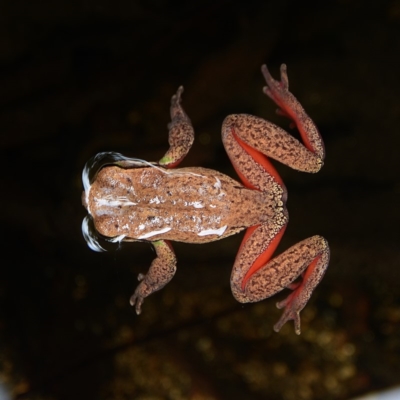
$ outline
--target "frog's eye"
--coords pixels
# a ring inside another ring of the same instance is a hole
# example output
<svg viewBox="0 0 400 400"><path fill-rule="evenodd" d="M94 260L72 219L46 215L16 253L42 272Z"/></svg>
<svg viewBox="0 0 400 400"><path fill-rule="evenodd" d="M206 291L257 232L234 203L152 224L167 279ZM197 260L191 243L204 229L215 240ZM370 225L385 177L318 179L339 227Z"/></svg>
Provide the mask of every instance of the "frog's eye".
<svg viewBox="0 0 400 400"><path fill-rule="evenodd" d="M92 217L88 215L83 219L81 229L82 227L82 233L85 240L87 244L90 249L97 252L101 252L106 251L100 244L98 240L98 236L93 224Z"/></svg>
<svg viewBox="0 0 400 400"><path fill-rule="evenodd" d="M82 172L82 180L85 192L87 192L94 181L99 171L104 167L108 165L116 165L122 168L135 168L152 167L157 168L155 162L149 162L141 159L135 158L130 158L116 152L102 152L97 154L93 157L88 160L85 165ZM158 168L163 172L166 172L162 169Z"/></svg>

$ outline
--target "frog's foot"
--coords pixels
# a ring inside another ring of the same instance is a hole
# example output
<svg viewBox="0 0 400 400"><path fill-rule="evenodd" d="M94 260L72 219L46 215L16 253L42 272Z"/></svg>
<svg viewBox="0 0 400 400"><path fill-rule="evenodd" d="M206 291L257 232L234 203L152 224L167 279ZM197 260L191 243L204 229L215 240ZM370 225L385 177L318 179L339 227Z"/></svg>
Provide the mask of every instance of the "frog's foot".
<svg viewBox="0 0 400 400"><path fill-rule="evenodd" d="M300 326L300 311L304 308L305 304L299 305L297 300L299 294L296 290L288 296L285 300L276 303L277 308L280 309L285 308L284 312L279 320L274 326L274 331L279 332L283 325L290 320L294 320L294 327L296 335L300 335L301 331ZM299 283L292 286L299 287Z"/></svg>
<svg viewBox="0 0 400 400"><path fill-rule="evenodd" d="M173 95L171 99L171 119L173 119L177 117L178 116L183 117L184 115L183 108L182 110L181 104L181 100L182 94L184 90L183 86L180 86L177 91L176 94Z"/></svg>
<svg viewBox="0 0 400 400"><path fill-rule="evenodd" d="M141 314L141 307L145 298L154 292L161 289L171 280L175 273L176 269L176 258L170 243L164 240L159 240L152 243L155 249L157 256L152 263L147 274L139 274L137 279L141 282L130 299L130 304L135 307L136 314Z"/></svg>
<svg viewBox="0 0 400 400"><path fill-rule="evenodd" d="M274 80L265 64L261 68L263 75L267 84L263 89L264 93L273 100L278 107L277 113L291 119L299 131L305 146L309 150L319 157L321 161L324 159L325 152L322 140L317 128L294 95L289 90L289 84L286 65L282 64L280 68L281 81Z"/></svg>
<svg viewBox="0 0 400 400"><path fill-rule="evenodd" d="M130 305L134 307L137 314L138 316L141 312L141 307L143 303L144 299L148 294L146 296L146 291L142 284L140 284L136 289L133 295L131 296L130 301ZM138 280L142 282L145 277L145 274L139 274L138 276Z"/></svg>
<svg viewBox="0 0 400 400"><path fill-rule="evenodd" d="M297 101L294 97L289 90L289 83L287 73L287 68L285 64L282 64L280 68L281 80L279 81L275 80L271 75L266 65L265 64L261 66L261 70L267 84L267 86L263 87L263 92L269 97L280 107L277 111L278 114L289 118L294 119L293 112L289 109L292 107L293 99L299 105Z"/></svg>

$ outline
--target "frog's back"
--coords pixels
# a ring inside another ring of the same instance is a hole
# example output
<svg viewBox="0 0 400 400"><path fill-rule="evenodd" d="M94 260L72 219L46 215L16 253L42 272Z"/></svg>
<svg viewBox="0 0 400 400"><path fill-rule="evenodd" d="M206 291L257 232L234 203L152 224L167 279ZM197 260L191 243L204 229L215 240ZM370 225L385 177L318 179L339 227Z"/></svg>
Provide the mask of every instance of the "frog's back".
<svg viewBox="0 0 400 400"><path fill-rule="evenodd" d="M233 234L251 225L260 221L260 210L265 202L259 192L247 189L231 178L214 170L199 168L166 169L155 167L124 169L114 166L102 168L91 186L88 196L88 210L92 214L96 228L103 235L109 237L122 237L126 239L151 240L166 239L185 242L198 243L213 241Z"/></svg>

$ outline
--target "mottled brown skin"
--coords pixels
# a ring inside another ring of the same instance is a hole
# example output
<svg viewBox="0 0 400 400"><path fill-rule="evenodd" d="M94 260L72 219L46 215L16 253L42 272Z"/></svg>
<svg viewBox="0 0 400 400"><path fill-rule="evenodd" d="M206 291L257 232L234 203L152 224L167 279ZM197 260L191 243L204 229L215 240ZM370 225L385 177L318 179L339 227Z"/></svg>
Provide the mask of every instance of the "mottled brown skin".
<svg viewBox="0 0 400 400"><path fill-rule="evenodd" d="M271 157L299 171L318 172L323 165L324 153L323 142L316 127L294 96L289 92L286 66L281 65L281 81L275 81L263 65L262 72L267 84L263 91L280 107L279 112L293 120L300 132L304 145L277 126L258 117L244 114L227 116L222 125L222 140L229 157L244 184L216 171L198 167L173 169L187 154L194 141L194 130L188 117L181 106L182 86L171 99L171 122L169 126L169 140L170 148L158 164L147 167L129 167L129 162L124 161L123 168L119 166L109 166L101 169L85 196L85 205L92 216L97 231L107 237L128 241L141 240L152 240L157 256L146 275L139 274L140 283L130 301L139 315L144 298L161 288L172 279L176 269L176 259L168 240L192 243L202 243L218 240L248 228L236 258L231 277L231 286L234 297L241 302L256 302L271 296L286 288L294 290L287 298L277 304L278 308L285 308L284 313L274 328L277 332L287 320L294 319L296 333L300 333L300 313L323 276L329 261L329 248L325 238L318 236L313 236L296 244L275 258L272 255L282 236L288 221L286 206L287 192L281 178L265 156ZM299 277L299 282L293 283Z"/></svg>
<svg viewBox="0 0 400 400"><path fill-rule="evenodd" d="M185 168L168 170L159 168L151 168L124 169L114 166L102 168L91 187L89 197L89 209L93 217L96 229L101 234L108 237L124 236L128 239L137 239L166 228L171 228L167 232L150 236L152 241L162 240L171 240L190 243L204 243L224 238L251 226L273 220L285 220L282 207L276 207L276 202L280 199L273 197L267 198L264 193L249 189L227 176L217 171L203 168ZM222 226L227 226L223 234L205 235L198 235L206 230L217 230ZM111 192L114 203L118 198L121 205L103 203Z"/></svg>

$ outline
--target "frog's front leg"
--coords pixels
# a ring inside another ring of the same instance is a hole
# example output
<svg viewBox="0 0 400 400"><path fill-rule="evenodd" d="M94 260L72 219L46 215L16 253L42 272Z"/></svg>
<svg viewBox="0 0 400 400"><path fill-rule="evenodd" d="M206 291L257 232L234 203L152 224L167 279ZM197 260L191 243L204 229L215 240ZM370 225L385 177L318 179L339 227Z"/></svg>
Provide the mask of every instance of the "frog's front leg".
<svg viewBox="0 0 400 400"><path fill-rule="evenodd" d="M165 167L170 168L176 167L188 153L194 141L194 130L190 120L183 108L181 104L181 96L183 92L183 88L181 85L174 96L172 96L170 109L171 121L168 126L169 132L169 143L170 147L166 153L159 162L159 164Z"/></svg>
<svg viewBox="0 0 400 400"><path fill-rule="evenodd" d="M147 274L139 274L138 279L140 283L133 294L130 299L130 304L135 307L136 313L140 315L142 304L145 298L154 292L163 288L173 277L176 271L176 257L169 242L164 240L152 242L155 249L157 256L152 263Z"/></svg>
<svg viewBox="0 0 400 400"><path fill-rule="evenodd" d="M259 301L269 297L286 288L294 290L285 300L277 303L277 307L285 309L280 319L274 326L274 331L279 331L285 322L294 319L295 332L300 335L300 318L299 314L308 301L314 289L322 278L329 262L329 248L325 239L320 236L313 236L296 244L275 258L270 259L283 233L284 227L277 231L275 225L267 224L252 228L247 231L248 240L244 240L236 259L231 278L231 286L234 297L242 303ZM294 283L297 277L301 277L300 282Z"/></svg>

